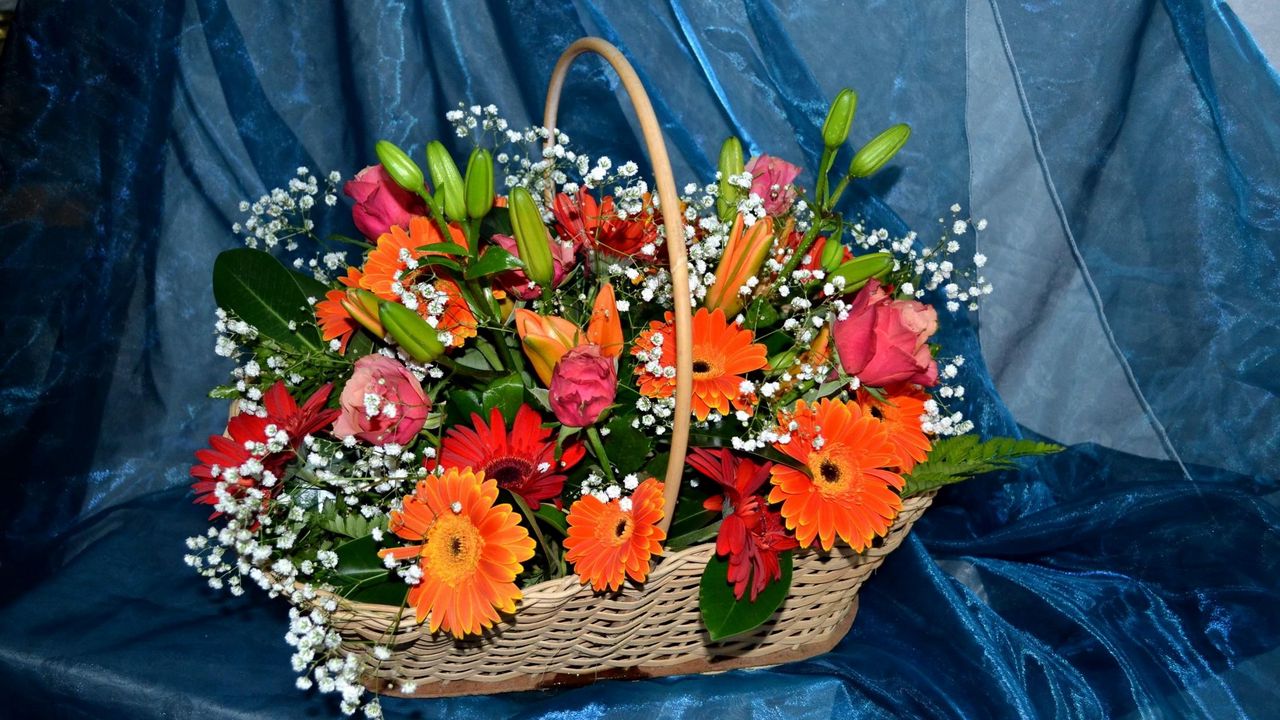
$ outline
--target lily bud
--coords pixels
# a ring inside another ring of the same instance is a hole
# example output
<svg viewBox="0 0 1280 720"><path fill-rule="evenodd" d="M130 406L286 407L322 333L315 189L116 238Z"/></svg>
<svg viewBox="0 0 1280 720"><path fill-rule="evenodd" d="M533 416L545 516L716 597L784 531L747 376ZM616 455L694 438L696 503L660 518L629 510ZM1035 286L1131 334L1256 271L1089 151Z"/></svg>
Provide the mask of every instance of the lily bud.
<svg viewBox="0 0 1280 720"><path fill-rule="evenodd" d="M907 124L897 124L887 129L871 140L858 151L851 162L849 170L849 176L857 178L862 178L870 176L879 170L903 147L912 132Z"/></svg>
<svg viewBox="0 0 1280 720"><path fill-rule="evenodd" d="M518 253L525 266L525 275L540 287L551 288L554 277L554 265L550 247L551 237L543 221L542 214L528 190L522 187L514 187L508 195L508 204L512 227L516 238Z"/></svg>
<svg viewBox="0 0 1280 720"><path fill-rule="evenodd" d="M445 349L438 336L438 331L432 327L416 312L399 303L389 302L382 302L379 307L379 316L384 329L408 355L418 362L429 362L440 356Z"/></svg>
<svg viewBox="0 0 1280 720"><path fill-rule="evenodd" d="M425 191L424 177L421 169L406 153L393 143L385 140L379 140L375 145L375 151L380 163L394 181L401 187L411 192L420 193Z"/></svg>
<svg viewBox="0 0 1280 720"><path fill-rule="evenodd" d="M515 311L515 325L525 353L535 372L543 383L549 386L551 382L554 368L564 354L578 345L580 329L568 320L554 316L543 316L522 308Z"/></svg>
<svg viewBox="0 0 1280 720"><path fill-rule="evenodd" d="M477 148L471 154L467 168L465 182L465 203L468 216L477 219L484 217L494 205L494 180L492 156L487 149Z"/></svg>
<svg viewBox="0 0 1280 720"><path fill-rule="evenodd" d="M741 175L744 171L744 160L742 147L740 141L735 137L730 137L724 141L720 153L718 166L720 174L717 210L722 221L727 221L737 213L737 207L742 194L742 189L728 181L731 177Z"/></svg>
<svg viewBox="0 0 1280 720"><path fill-rule="evenodd" d="M617 308L615 293L610 283L605 283L599 291L594 302L592 314L586 332L586 339L588 343L598 346L603 357L615 358L621 355L624 342L620 316Z"/></svg>
<svg viewBox="0 0 1280 720"><path fill-rule="evenodd" d="M339 303L350 316L378 338L382 338L386 334L379 318L379 300L374 294L366 290L357 288L347 289L345 297Z"/></svg>
<svg viewBox="0 0 1280 720"><path fill-rule="evenodd" d="M851 89L846 88L841 90L831 104L822 128L823 141L825 146L830 149L839 148L846 140L850 131L856 110L857 96Z"/></svg>
<svg viewBox="0 0 1280 720"><path fill-rule="evenodd" d="M841 292L848 293L861 289L872 277L881 278L893 268L894 259L891 253L885 252L877 252L854 258L840 266L828 276L828 280L833 281L837 278L843 278L845 282Z"/></svg>
<svg viewBox="0 0 1280 720"><path fill-rule="evenodd" d="M467 215L463 181L456 165L444 145L438 141L433 141L427 144L426 152L428 165L433 182L443 197L444 210L449 219L459 221L466 219Z"/></svg>
<svg viewBox="0 0 1280 720"><path fill-rule="evenodd" d="M828 273L835 271L840 265L844 258L845 249L842 240L844 228L842 224L834 233L824 241L820 261L822 268Z"/></svg>
<svg viewBox="0 0 1280 720"><path fill-rule="evenodd" d="M715 273L715 281L708 291L703 304L709 310L722 309L726 317L733 318L742 307L743 297L740 291L750 278L756 276L768 255L773 243L773 219L767 216L760 218L749 228L744 228L743 216L739 215L735 221L723 255Z"/></svg>

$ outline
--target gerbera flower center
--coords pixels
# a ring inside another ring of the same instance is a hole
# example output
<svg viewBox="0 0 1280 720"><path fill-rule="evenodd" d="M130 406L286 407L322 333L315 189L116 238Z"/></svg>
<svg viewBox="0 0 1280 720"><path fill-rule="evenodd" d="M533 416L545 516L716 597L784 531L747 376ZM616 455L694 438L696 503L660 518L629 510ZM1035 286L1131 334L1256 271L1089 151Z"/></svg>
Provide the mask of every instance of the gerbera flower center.
<svg viewBox="0 0 1280 720"><path fill-rule="evenodd" d="M527 459L516 457L506 456L493 459L484 468L485 476L497 480L500 487L507 488L520 484L533 472L533 465Z"/></svg>
<svg viewBox="0 0 1280 720"><path fill-rule="evenodd" d="M859 473L858 469L844 458L827 453L815 453L807 462L812 476L815 480L814 488L824 495L835 495L840 494L848 490Z"/></svg>
<svg viewBox="0 0 1280 720"><path fill-rule="evenodd" d="M426 537L425 559L433 574L442 582L454 588L462 581L473 576L478 565L484 545L484 540L479 531L466 516L452 515L443 515L437 517Z"/></svg>
<svg viewBox="0 0 1280 720"><path fill-rule="evenodd" d="M695 379L699 380L720 377L723 373L722 364L713 358L701 357L695 357L692 363L692 368Z"/></svg>
<svg viewBox="0 0 1280 720"><path fill-rule="evenodd" d="M598 526L598 538L604 544L610 546L617 546L622 545L630 539L634 530L634 521L629 513L624 513L615 509L614 517L605 519Z"/></svg>

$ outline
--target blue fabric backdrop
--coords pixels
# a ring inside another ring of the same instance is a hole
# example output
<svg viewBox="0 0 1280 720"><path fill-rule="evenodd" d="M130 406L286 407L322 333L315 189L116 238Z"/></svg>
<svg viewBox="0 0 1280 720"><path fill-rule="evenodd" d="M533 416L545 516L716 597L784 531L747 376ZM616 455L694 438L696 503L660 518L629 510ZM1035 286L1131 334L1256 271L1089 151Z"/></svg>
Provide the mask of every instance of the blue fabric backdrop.
<svg viewBox="0 0 1280 720"><path fill-rule="evenodd" d="M862 610L849 637L830 655L776 669L487 698L385 703L389 717L1157 717L1264 717L1280 708L1280 518L1276 472L1280 443L1280 82L1226 4L1209 0L949 0L942 2L457 2L306 4L261 0L23 3L0 62L1 401L0 717L320 717L337 710L330 700L293 689L283 607L254 594L236 601L207 589L181 565L181 541L205 523L184 489L191 451L225 419L225 409L202 396L229 368L212 354L210 263L235 241L228 231L238 201L285 182L299 164L349 175L371 159L373 141L385 137L417 151L444 129L443 113L458 100L496 102L515 121L538 119L550 65L572 38L596 33L623 47L651 89L681 179L707 178L720 140L728 134L812 168L824 103L846 84L860 91L857 142L892 122L909 121L916 131L900 159L849 201L877 224L929 234L955 201L993 222L974 248L988 253L997 290L980 317L947 326L947 342L964 354L971 407L984 433L1025 431L1071 444L1069 451L1028 471L951 488L863 591ZM610 74L596 61L573 71L561 124L590 152L642 160L634 124ZM345 206L321 225L347 231Z"/></svg>

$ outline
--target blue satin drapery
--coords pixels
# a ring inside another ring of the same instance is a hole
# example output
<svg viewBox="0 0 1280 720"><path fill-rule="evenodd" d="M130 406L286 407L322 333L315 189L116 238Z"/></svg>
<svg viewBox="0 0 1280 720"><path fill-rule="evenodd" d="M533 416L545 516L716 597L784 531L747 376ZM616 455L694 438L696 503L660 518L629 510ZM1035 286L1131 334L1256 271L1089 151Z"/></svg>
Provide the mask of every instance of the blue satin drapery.
<svg viewBox="0 0 1280 720"><path fill-rule="evenodd" d="M211 350L211 258L235 242L228 232L236 202L287 181L297 164L352 173L371 159L372 141L384 137L416 149L442 133L443 113L459 100L497 103L513 121L537 120L553 59L576 36L600 34L626 51L650 89L682 181L708 177L725 134L813 169L824 103L844 84L860 91L855 141L902 120L916 130L901 158L849 201L878 225L929 233L954 201L993 221L978 243L998 288L979 318L947 323L947 348L965 355L967 398L984 433L1031 432L1072 444L1070 451L1027 470L951 488L866 588L852 634L830 655L776 669L489 698L386 703L388 716L726 717L1267 717L1280 699L1280 539L1275 474L1280 452L1280 262L1280 84L1228 7L1212 0L892 3L802 2L333 3L168 1L23 3L0 63L0 236L4 490L0 555L0 714L18 717L299 717L333 712L330 701L292 689L282 607L254 594L234 601L207 590L181 564L181 540L204 525L183 489L190 454L226 415L202 393L229 369ZM561 125L589 152L643 160L629 111L602 63L585 62L571 74ZM346 230L345 210L321 217L322 227Z"/></svg>

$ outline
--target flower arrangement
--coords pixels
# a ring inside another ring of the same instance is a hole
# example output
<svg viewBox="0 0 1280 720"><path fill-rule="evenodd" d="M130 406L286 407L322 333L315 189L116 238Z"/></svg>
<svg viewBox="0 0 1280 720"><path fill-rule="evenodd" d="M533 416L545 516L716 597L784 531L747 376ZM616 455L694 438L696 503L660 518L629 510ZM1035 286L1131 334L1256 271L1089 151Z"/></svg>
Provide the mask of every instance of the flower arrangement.
<svg viewBox="0 0 1280 720"><path fill-rule="evenodd" d="M345 599L394 606L430 633L480 641L519 612L526 587L568 576L601 595L637 593L665 553L713 542L698 601L712 643L766 623L787 596L795 554L871 548L888 532L905 499L1056 447L1011 439L977 440L972 423L947 405L965 394L957 380L965 360L933 344L940 313L970 310L992 289L980 274L983 256L961 257L957 236L986 226L954 213L931 248L843 216L837 204L849 184L878 172L908 140L909 127L895 124L860 147L843 173L833 169L851 129L857 97L846 89L835 98L821 130L825 146L814 185L800 185L801 168L768 155L746 158L738 139L724 142L713 182L687 185L680 199L692 305L692 443L674 505L665 502L676 404L675 300L659 203L635 163L588 158L559 130L511 128L492 105L461 107L446 114L459 139L475 145L462 169L438 140L426 145L426 173L399 147L378 142L378 162L343 185L360 238L328 237L356 248L283 263L277 256L298 251L300 237L319 241L309 214L317 201L337 205L340 175L319 180L305 167L284 187L240 208L248 217L233 228L249 247L224 252L213 266L218 354L237 359L231 383L212 392L235 407L223 435L211 437L192 471L196 501L213 509L208 533L189 539L187 561L214 585L238 594L250 583L294 603L289 635L299 687L341 692L345 712L380 713L359 682L369 663L388 661L393 648L374 642L366 655L353 653L328 619Z"/></svg>

